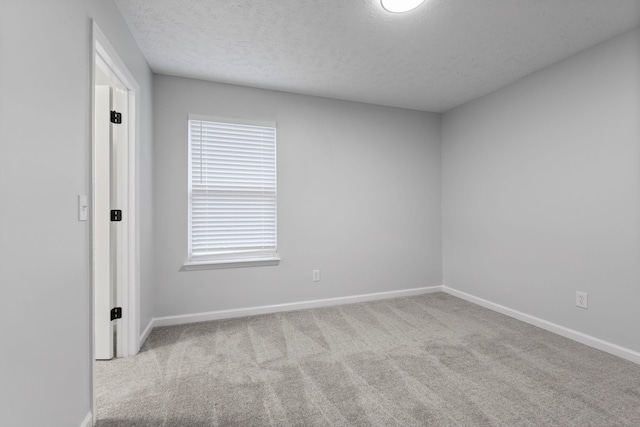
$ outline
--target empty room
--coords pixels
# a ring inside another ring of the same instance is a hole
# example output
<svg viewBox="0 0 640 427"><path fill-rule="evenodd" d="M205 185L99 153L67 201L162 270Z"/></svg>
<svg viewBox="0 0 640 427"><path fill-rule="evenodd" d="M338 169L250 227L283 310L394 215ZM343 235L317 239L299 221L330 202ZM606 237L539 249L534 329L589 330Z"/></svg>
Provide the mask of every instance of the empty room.
<svg viewBox="0 0 640 427"><path fill-rule="evenodd" d="M373 426L640 426L640 0L4 0L0 1L0 272L3 344L0 350L0 426L33 427Z"/></svg>

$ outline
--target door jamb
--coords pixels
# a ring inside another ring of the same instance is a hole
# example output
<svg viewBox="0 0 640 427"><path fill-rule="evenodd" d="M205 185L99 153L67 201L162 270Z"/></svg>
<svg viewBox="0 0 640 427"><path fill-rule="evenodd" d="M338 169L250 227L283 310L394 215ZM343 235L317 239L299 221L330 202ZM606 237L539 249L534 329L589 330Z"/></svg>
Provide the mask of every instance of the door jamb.
<svg viewBox="0 0 640 427"><path fill-rule="evenodd" d="M127 106L126 110L128 127L125 173L127 180L122 182L118 191L123 195L121 208L127 219L123 232L122 253L118 255L118 259L123 269L117 284L117 305L122 308L123 317L120 321L117 338L117 346L118 356L128 357L138 353L140 345L140 324L139 235L137 231L138 213L137 193L138 183L139 122L140 114L138 102L140 87L118 54L94 20L92 20L92 51L90 68L91 98L90 104L91 112L91 211L95 216L93 191L95 168L95 125L94 120L95 98L95 69L97 61L108 66L111 73L120 81L127 91ZM94 287L93 268L95 247L93 218L91 224L91 268L92 272L89 304L92 322L91 333L90 361L92 368L92 379L91 384L93 424L95 424L95 377L94 330L95 314L93 310Z"/></svg>

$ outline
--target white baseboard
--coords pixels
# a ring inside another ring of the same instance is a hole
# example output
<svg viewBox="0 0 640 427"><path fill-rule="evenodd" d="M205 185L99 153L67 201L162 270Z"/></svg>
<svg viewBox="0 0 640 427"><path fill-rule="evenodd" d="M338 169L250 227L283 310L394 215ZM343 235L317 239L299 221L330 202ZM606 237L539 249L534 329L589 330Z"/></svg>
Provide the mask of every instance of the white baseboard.
<svg viewBox="0 0 640 427"><path fill-rule="evenodd" d="M93 427L93 419L92 414L91 412L87 414L87 415L81 424L80 427Z"/></svg>
<svg viewBox="0 0 640 427"><path fill-rule="evenodd" d="M142 348L142 347L144 343L147 339L153 328L154 319L151 319L146 327L142 333L139 340L139 349Z"/></svg>
<svg viewBox="0 0 640 427"><path fill-rule="evenodd" d="M617 356L630 361L640 364L640 353L635 351L591 336L556 324L521 312L489 301L446 286L442 286L442 290L451 295L500 313L559 335Z"/></svg>
<svg viewBox="0 0 640 427"><path fill-rule="evenodd" d="M365 294L351 296L305 301L291 303L262 306L209 312L153 318L150 324L145 330L142 336L146 339L146 335L155 327L184 324L248 316L313 308L357 303L361 302L402 297L424 294L433 293L442 291L442 286L434 286L385 292Z"/></svg>

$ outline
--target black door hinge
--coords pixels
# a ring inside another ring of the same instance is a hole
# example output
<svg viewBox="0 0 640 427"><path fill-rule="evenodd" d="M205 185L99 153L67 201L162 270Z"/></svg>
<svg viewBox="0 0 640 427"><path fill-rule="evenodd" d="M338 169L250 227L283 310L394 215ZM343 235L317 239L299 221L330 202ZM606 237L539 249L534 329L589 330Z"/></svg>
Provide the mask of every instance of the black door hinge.
<svg viewBox="0 0 640 427"><path fill-rule="evenodd" d="M110 112L110 119L111 123L117 124L121 124L122 122L122 115L121 113L114 110Z"/></svg>
<svg viewBox="0 0 640 427"><path fill-rule="evenodd" d="M110 213L110 220L113 222L117 222L122 221L122 210L111 210Z"/></svg>
<svg viewBox="0 0 640 427"><path fill-rule="evenodd" d="M122 318L122 308L120 307L115 307L111 309L110 315L111 321Z"/></svg>

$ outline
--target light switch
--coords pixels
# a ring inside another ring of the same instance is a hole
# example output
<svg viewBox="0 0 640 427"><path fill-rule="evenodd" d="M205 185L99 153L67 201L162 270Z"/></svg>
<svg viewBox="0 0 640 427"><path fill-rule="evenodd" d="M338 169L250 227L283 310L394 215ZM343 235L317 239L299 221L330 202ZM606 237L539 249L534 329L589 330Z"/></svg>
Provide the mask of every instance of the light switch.
<svg viewBox="0 0 640 427"><path fill-rule="evenodd" d="M88 213L88 199L86 195L78 195L78 220L81 221L87 221Z"/></svg>

